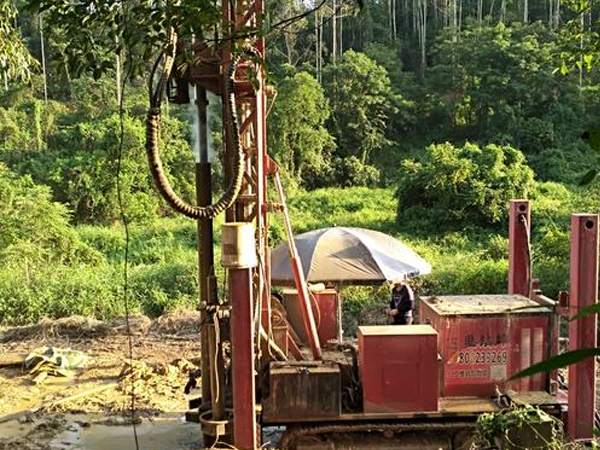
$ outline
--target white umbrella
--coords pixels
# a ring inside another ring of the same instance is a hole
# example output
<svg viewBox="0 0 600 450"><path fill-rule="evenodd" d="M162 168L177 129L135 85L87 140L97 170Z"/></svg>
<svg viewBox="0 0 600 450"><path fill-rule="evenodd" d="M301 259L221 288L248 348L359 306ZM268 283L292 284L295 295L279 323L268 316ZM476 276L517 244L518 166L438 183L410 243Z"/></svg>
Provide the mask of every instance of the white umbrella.
<svg viewBox="0 0 600 450"><path fill-rule="evenodd" d="M306 280L311 283L323 282L334 283L375 284L400 278L411 277L431 273L431 266L411 249L393 237L380 232L362 228L344 227L330 227L304 233L294 238ZM287 242L283 243L273 250L271 256L271 279L274 284L291 284L294 279L290 264Z"/></svg>

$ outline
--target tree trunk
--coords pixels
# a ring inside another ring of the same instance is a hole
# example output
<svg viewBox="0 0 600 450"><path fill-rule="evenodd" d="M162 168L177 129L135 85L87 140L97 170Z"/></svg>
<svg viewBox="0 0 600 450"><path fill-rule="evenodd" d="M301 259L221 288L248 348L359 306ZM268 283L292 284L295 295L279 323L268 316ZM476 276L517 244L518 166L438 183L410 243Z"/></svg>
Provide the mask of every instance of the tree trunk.
<svg viewBox="0 0 600 450"><path fill-rule="evenodd" d="M339 54L340 58L342 57L343 53L343 14L340 14L339 21L339 35L338 39L339 43Z"/></svg>
<svg viewBox="0 0 600 450"><path fill-rule="evenodd" d="M581 53L579 63L579 94L581 99L582 92L583 78L583 56ZM580 48L582 54L583 52L583 33L585 29L585 13L580 13L580 30L581 34L580 39Z"/></svg>
<svg viewBox="0 0 600 450"><path fill-rule="evenodd" d="M409 22L409 11L408 0L403 0L403 8L404 26L404 30L405 36L407 36L408 38Z"/></svg>
<svg viewBox="0 0 600 450"><path fill-rule="evenodd" d="M45 46L43 30L43 25L42 18L41 14L37 17L39 18L40 40L41 54L42 72L43 76L44 94L44 98L46 105L48 101L47 78L46 65L45 50Z"/></svg>
<svg viewBox="0 0 600 450"><path fill-rule="evenodd" d="M452 41L455 42L457 41L457 35L459 27L459 16L458 3L457 5L458 0L452 0L452 35Z"/></svg>
<svg viewBox="0 0 600 450"><path fill-rule="evenodd" d="M331 45L332 53L332 63L336 64L337 58L337 22L336 18L337 14L337 5L336 0L332 0L332 47Z"/></svg>
<svg viewBox="0 0 600 450"><path fill-rule="evenodd" d="M67 59L65 55L63 53L62 58L63 56L63 62L65 73L66 78L69 92L69 98L72 99L74 98L74 94L73 87L72 79L69 68Z"/></svg>
<svg viewBox="0 0 600 450"><path fill-rule="evenodd" d="M115 63L116 71L115 69L116 85L116 90L117 104L120 105L122 98L122 92L121 87L122 89L121 68L121 60L120 53L117 49ZM118 49L118 37L115 37L116 48Z"/></svg>
<svg viewBox="0 0 600 450"><path fill-rule="evenodd" d="M424 78L424 74L426 66L426 38L427 16L427 0L417 0L418 27L417 30L418 39L420 50L420 74L422 79Z"/></svg>
<svg viewBox="0 0 600 450"><path fill-rule="evenodd" d="M396 4L397 0L391 0L392 2L392 32L393 40L395 43L397 36L397 21Z"/></svg>
<svg viewBox="0 0 600 450"><path fill-rule="evenodd" d="M393 0L388 0L387 4L388 8L388 21L389 39L392 43L394 38L393 33L393 27L392 22L393 24L392 13L392 6Z"/></svg>
<svg viewBox="0 0 600 450"><path fill-rule="evenodd" d="M524 0L523 3L523 23L526 24L528 23L528 0Z"/></svg>
<svg viewBox="0 0 600 450"><path fill-rule="evenodd" d="M314 15L314 32L315 46L314 55L315 61L314 59L315 65L315 76L318 80L318 55L319 51L318 46L318 10L315 10Z"/></svg>

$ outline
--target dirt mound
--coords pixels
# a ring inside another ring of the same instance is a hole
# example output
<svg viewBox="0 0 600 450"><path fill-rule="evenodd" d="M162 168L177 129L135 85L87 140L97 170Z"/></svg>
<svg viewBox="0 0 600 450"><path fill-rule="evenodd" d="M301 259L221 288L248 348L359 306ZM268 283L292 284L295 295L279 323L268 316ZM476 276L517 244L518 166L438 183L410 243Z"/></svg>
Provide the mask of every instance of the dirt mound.
<svg viewBox="0 0 600 450"><path fill-rule="evenodd" d="M8 329L0 334L0 342L4 343L27 340L42 340L48 338L67 338L71 339L101 337L108 335L110 331L110 327L105 323L92 318L80 316L72 316L54 320L46 318L40 319L37 324L33 325L16 327Z"/></svg>
<svg viewBox="0 0 600 450"><path fill-rule="evenodd" d="M127 324L124 317L103 322L93 318L78 315L57 319L41 318L36 325L21 326L0 329L0 343L17 342L29 340L44 340L48 338L59 339L63 338L75 340L80 339L100 338L118 334L125 335L127 331ZM150 332L161 335L182 336L198 335L201 328L201 313L193 310L177 310L153 320L142 314L134 314L129 317L129 327L133 335L145 335Z"/></svg>
<svg viewBox="0 0 600 450"><path fill-rule="evenodd" d="M149 331L159 334L164 335L185 336L195 334L199 334L201 329L201 314L199 311L189 310L177 310L164 315L153 321Z"/></svg>
<svg viewBox="0 0 600 450"><path fill-rule="evenodd" d="M148 317L142 314L134 314L129 317L129 327L132 334L137 334L142 335L146 334L151 326L152 322ZM125 334L127 331L127 322L125 318L120 318L109 321L107 325L111 332L112 333L116 333Z"/></svg>

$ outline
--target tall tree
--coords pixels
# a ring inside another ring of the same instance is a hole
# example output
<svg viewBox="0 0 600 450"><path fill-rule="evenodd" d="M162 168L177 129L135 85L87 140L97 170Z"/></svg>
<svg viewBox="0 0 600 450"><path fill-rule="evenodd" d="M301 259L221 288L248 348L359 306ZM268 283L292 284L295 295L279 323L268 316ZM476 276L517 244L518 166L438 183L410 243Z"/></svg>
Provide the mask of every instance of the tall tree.
<svg viewBox="0 0 600 450"><path fill-rule="evenodd" d="M363 54L347 49L338 65L327 66L324 76L324 83L329 98L336 98L333 103L332 129L338 146L337 155L342 156L355 156L364 164L369 164L376 153L389 145L385 132L391 106L390 101L391 89L390 82L385 69Z"/></svg>
<svg viewBox="0 0 600 450"><path fill-rule="evenodd" d="M0 0L0 70L5 82L6 89L10 80L17 80L24 81L28 80L32 72L38 65L34 58L30 54L22 40L19 30L15 26L15 21L17 17L17 11L12 4L10 0Z"/></svg>
<svg viewBox="0 0 600 450"><path fill-rule="evenodd" d="M322 88L315 78L305 72L300 72L292 76L286 77L277 87L278 97L269 121L269 144L275 158L289 176L299 182L303 180L304 173L309 169L314 173L322 171L329 163L329 157L334 146L334 141L324 126L330 114L329 105Z"/></svg>

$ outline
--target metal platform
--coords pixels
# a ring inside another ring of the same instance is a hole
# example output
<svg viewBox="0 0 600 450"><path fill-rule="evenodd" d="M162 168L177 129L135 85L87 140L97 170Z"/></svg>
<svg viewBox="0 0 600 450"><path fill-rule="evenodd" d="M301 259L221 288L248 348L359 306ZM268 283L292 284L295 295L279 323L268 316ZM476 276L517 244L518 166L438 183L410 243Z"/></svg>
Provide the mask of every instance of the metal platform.
<svg viewBox="0 0 600 450"><path fill-rule="evenodd" d="M281 421L274 420L268 421L262 421L262 425L280 425L284 423L310 423L317 422L321 423L346 422L401 421L412 421L425 419L438 421L448 419L469 421L474 420L482 413L499 411L504 405L495 399L461 396L463 397L443 397L439 399L439 411L427 412L383 413L345 413L335 417L330 417L325 420L321 417L305 417L300 419ZM522 393L514 393L506 396L506 400L519 404L527 404L541 407L551 413L559 413L563 407L563 403L549 393L541 391L533 391Z"/></svg>

